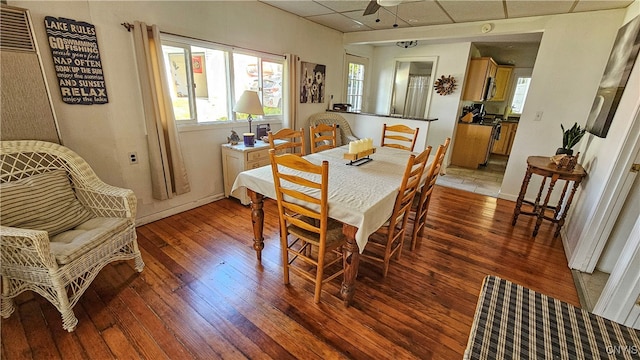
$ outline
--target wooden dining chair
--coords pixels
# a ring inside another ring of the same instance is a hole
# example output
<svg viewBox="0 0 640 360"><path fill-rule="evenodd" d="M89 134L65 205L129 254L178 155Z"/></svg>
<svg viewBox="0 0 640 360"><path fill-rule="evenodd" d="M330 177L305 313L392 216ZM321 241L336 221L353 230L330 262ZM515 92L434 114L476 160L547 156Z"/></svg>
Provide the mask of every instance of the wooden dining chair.
<svg viewBox="0 0 640 360"><path fill-rule="evenodd" d="M396 198L392 214L388 221L384 225L371 235L362 255L363 259L382 263L383 267L382 276L386 277L392 256L396 255L396 259L400 258L405 236L409 213L422 176L431 150L430 146L417 156L412 154L407 163L398 194Z"/></svg>
<svg viewBox="0 0 640 360"><path fill-rule="evenodd" d="M431 165L425 175L425 180L419 191L414 198L414 205L412 206L413 226L411 242L410 247L411 251L414 251L419 241L423 235L426 222L427 214L431 197L433 193L436 181L440 173L443 161L451 139L447 138L443 144L439 146L436 152L435 157Z"/></svg>
<svg viewBox="0 0 640 360"><path fill-rule="evenodd" d="M302 156L306 155L305 136L304 129L296 130L288 128L283 128L274 133L270 131L268 133L268 137L270 149L275 149L277 154L287 153L296 154L294 155ZM276 142L276 140L284 140L284 142Z"/></svg>
<svg viewBox="0 0 640 360"><path fill-rule="evenodd" d="M347 242L342 232L342 223L328 217L328 162L324 161L319 165L314 164L303 158L292 154L276 155L276 149L269 150L276 193L280 226L280 234L284 275L284 284L289 284L289 274L290 270L315 283L314 302L320 303L322 285L343 273L341 246ZM333 270L325 274L328 269Z"/></svg>
<svg viewBox="0 0 640 360"><path fill-rule="evenodd" d="M337 146L337 131L338 129L336 124L320 124L316 125L311 125L310 130L311 153L315 153L321 151L334 148Z"/></svg>
<svg viewBox="0 0 640 360"><path fill-rule="evenodd" d="M416 143L419 130L419 128L413 129L405 125L401 124L387 126L386 122L383 127L381 146L384 147L384 146L402 149L405 150L413 151Z"/></svg>

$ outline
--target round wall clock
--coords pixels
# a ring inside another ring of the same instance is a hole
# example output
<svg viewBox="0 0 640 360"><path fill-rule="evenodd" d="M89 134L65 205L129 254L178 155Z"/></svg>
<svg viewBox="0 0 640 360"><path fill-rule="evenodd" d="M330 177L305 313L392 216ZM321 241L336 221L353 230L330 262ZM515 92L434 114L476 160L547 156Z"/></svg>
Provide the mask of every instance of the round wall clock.
<svg viewBox="0 0 640 360"><path fill-rule="evenodd" d="M434 87L436 91L439 95L446 95L451 94L454 90L456 86L456 80L451 76L445 77L443 74L440 78L435 81Z"/></svg>

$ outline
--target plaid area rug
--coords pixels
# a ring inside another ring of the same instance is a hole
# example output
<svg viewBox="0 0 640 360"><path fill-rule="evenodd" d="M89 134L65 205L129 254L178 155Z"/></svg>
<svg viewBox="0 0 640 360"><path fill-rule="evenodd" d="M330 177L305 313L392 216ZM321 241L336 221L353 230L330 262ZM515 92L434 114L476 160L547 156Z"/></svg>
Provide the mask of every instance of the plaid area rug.
<svg viewBox="0 0 640 360"><path fill-rule="evenodd" d="M464 359L627 359L640 359L640 331L627 327L509 281L493 276L487 276L484 280L475 315Z"/></svg>

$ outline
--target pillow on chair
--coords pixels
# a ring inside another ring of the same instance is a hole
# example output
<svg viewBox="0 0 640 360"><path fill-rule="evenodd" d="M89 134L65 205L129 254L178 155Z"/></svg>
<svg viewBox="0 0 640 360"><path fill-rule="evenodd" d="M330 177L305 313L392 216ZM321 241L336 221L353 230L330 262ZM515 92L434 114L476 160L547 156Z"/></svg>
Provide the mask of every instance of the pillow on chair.
<svg viewBox="0 0 640 360"><path fill-rule="evenodd" d="M0 209L1 224L5 226L30 229L47 231L51 237L73 228L94 217L77 199L65 171L59 169L36 175L16 181L0 184L0 190L2 205Z"/></svg>

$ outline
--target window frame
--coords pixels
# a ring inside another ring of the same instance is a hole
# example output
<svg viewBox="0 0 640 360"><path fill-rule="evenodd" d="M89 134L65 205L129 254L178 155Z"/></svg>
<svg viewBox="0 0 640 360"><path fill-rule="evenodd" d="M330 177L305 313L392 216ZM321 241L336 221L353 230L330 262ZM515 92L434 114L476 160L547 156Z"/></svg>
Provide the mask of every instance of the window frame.
<svg viewBox="0 0 640 360"><path fill-rule="evenodd" d="M359 108L352 105L350 111L359 112L363 110L366 106L365 102L367 90L367 81L369 70L369 60L368 58L350 54L346 54L345 61L345 71L344 80L345 100L348 104L350 97L360 97L360 106ZM350 83L351 80L350 75L350 64L355 64L360 65L364 67L364 74L362 80L362 94L349 95Z"/></svg>
<svg viewBox="0 0 640 360"><path fill-rule="evenodd" d="M237 100L235 94L235 80L233 54L239 54L257 57L259 86L258 92L261 100L264 99L262 72L263 73L262 65L264 61L281 64L284 71L285 61L285 56L281 55L271 54L253 50L235 48L231 46L194 38L161 32L160 40L162 46L167 45L185 50L187 73L189 105L192 116L187 120L175 120L179 128L208 125L223 124L231 125L247 123L247 119L238 119L236 113L233 108ZM191 61L187 61L190 57L192 53L192 47L197 47L219 51L224 53L226 83L227 120L203 121L198 121L197 107L195 102L194 77ZM284 118L284 106L286 93L281 91L282 100L280 106L280 114L267 114L253 118L253 122L282 122ZM282 76L281 87L285 87L286 75L283 70ZM167 64L164 64L166 72Z"/></svg>

